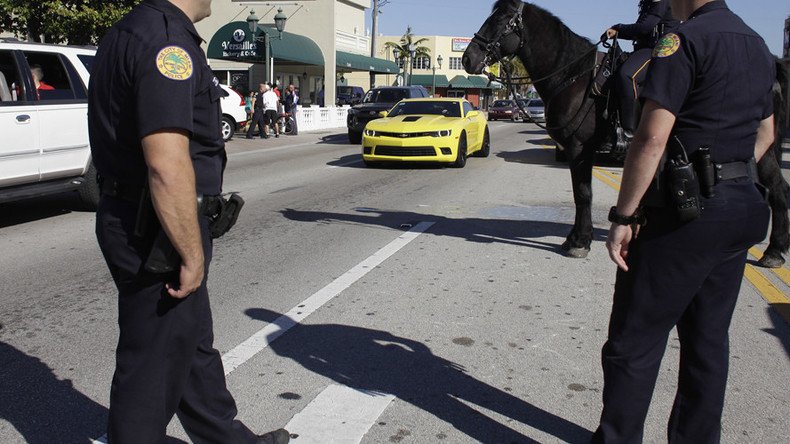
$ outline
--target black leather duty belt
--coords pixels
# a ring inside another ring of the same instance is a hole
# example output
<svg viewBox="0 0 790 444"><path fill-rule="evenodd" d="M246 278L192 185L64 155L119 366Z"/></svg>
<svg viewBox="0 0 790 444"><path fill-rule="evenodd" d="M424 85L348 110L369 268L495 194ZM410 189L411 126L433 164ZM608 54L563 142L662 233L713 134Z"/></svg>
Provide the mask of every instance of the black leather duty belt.
<svg viewBox="0 0 790 444"><path fill-rule="evenodd" d="M744 161L742 161L719 164L714 164L715 182L719 183L723 181L741 178L751 178L756 181L756 164L754 158Z"/></svg>
<svg viewBox="0 0 790 444"><path fill-rule="evenodd" d="M105 178L100 178L99 183L101 194L107 196L133 203L137 205L146 193L146 189L140 186L126 184L121 182ZM223 199L219 196L201 196L197 197L198 208L199 214L210 217L217 215L222 209Z"/></svg>

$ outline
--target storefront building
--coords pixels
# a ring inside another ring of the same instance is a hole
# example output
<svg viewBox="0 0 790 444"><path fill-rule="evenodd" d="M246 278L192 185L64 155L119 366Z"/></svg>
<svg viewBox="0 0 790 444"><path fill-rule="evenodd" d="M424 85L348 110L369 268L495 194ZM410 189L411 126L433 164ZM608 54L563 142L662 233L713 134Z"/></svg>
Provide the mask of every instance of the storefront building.
<svg viewBox="0 0 790 444"><path fill-rule="evenodd" d="M365 35L365 12L371 5L371 0L296 0L288 2L259 2L228 0L213 0L212 15L195 25L207 42L206 49L210 65L221 82L245 91L265 81L274 81L283 85L294 84L300 91L300 98L303 105L322 103L335 104L337 80L344 75L355 73L369 79L370 72L395 75L399 69L394 62L370 57L370 37ZM287 18L283 32L276 31L274 24L277 13ZM259 21L256 31L251 31L247 19L254 12ZM362 85L367 90L369 80ZM268 73L266 61L269 53Z"/></svg>

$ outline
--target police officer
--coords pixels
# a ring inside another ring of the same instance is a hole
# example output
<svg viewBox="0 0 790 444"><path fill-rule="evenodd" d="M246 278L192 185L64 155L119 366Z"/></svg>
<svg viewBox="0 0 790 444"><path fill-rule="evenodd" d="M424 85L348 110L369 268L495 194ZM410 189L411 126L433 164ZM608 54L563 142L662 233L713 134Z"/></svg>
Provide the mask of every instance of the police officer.
<svg viewBox="0 0 790 444"><path fill-rule="evenodd" d="M168 423L176 413L193 443L286 443L289 435L283 429L257 436L235 419L237 412L234 400L227 389L220 355L213 347L213 332L206 280L212 249L208 226L210 208L198 210L197 195L204 195L204 203L220 193L226 156L220 130L220 99L223 94L206 61L194 23L210 15L210 0L145 0L108 31L97 52L90 83L89 118L92 155L99 174L102 193L97 214L96 230L99 243L119 293L119 334L115 372L111 386L108 437L110 443L163 443ZM153 273L143 266L157 236L163 232L180 256L180 267L170 274Z"/></svg>
<svg viewBox="0 0 790 444"><path fill-rule="evenodd" d="M600 425L593 438L594 442L631 443L642 442L643 427L670 330L677 325L681 348L678 389L668 426L668 442L715 443L720 440L721 420L728 369L728 330L741 284L748 248L765 238L770 212L750 173L754 158L759 159L773 143L772 83L775 77L773 59L763 40L720 0L671 0L674 14L685 21L676 31L663 37L653 52L653 59L642 97L645 101L643 116L624 167L622 186L616 206L610 212L611 229L607 243L610 256L618 267L608 338L601 355L604 376L603 409ZM687 214L685 206L676 206L669 200L646 207L641 215L639 205L656 172L670 136L684 146L690 158L699 158L700 147L708 147L715 171L715 186L699 199L703 210L698 218L682 223L679 214Z"/></svg>
<svg viewBox="0 0 790 444"><path fill-rule="evenodd" d="M639 15L636 23L630 24L615 24L605 32L608 38L618 38L633 41L634 51L617 72L616 90L618 94L620 107L620 120L627 137L631 138L638 123L637 118L637 108L638 88L644 81L653 48L661 35L678 25L671 15L670 0L639 0Z"/></svg>

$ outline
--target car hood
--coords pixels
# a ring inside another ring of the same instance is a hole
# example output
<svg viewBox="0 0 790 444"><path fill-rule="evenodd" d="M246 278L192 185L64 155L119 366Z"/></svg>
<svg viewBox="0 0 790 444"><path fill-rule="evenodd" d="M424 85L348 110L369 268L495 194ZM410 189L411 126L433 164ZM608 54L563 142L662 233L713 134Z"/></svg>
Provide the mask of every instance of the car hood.
<svg viewBox="0 0 790 444"><path fill-rule="evenodd" d="M358 112L372 112L389 111L396 103L362 103L364 104L359 104L351 108Z"/></svg>
<svg viewBox="0 0 790 444"><path fill-rule="evenodd" d="M367 128L372 130L390 132L414 132L436 130L449 129L461 120L460 118L439 116L437 115L402 115L396 117L379 119L369 123Z"/></svg>

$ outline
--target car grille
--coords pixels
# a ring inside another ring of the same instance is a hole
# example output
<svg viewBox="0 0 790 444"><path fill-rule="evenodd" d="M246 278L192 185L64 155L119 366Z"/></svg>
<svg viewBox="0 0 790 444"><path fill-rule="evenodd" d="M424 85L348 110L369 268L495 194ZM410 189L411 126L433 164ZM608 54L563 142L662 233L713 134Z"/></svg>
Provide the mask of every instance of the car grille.
<svg viewBox="0 0 790 444"><path fill-rule="evenodd" d="M428 156L436 156L436 152L434 148L425 146L421 147L401 147L380 145L375 147L375 155L386 156L411 157Z"/></svg>
<svg viewBox="0 0 790 444"><path fill-rule="evenodd" d="M402 138L426 137L432 136L432 132L401 133L383 132L377 132L377 135L381 137Z"/></svg>

